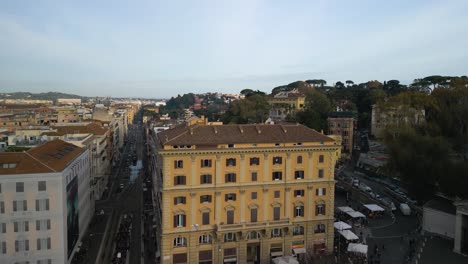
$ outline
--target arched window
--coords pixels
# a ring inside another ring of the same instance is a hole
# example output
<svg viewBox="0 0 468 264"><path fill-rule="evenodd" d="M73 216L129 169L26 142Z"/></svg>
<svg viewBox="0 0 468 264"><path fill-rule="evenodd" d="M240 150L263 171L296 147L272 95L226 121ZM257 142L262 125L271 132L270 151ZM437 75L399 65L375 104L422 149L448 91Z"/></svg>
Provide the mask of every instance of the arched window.
<svg viewBox="0 0 468 264"><path fill-rule="evenodd" d="M236 241L236 234L234 233L226 233L224 236L224 241L227 242L232 242Z"/></svg>
<svg viewBox="0 0 468 264"><path fill-rule="evenodd" d="M201 235L199 238L199 244L210 244L212 243L212 239L211 235L207 234L203 234L205 235Z"/></svg>
<svg viewBox="0 0 468 264"><path fill-rule="evenodd" d="M176 237L175 239L174 237L173 246L176 247L186 247L187 245L187 239L184 237Z"/></svg>
<svg viewBox="0 0 468 264"><path fill-rule="evenodd" d="M302 164L303 160L302 156L297 156L297 164Z"/></svg>

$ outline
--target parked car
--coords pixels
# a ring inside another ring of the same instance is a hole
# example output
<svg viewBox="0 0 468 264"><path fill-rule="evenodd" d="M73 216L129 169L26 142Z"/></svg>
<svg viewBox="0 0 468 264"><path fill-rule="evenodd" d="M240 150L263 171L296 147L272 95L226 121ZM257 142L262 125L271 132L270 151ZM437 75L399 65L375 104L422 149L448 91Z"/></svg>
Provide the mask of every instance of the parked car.
<svg viewBox="0 0 468 264"><path fill-rule="evenodd" d="M407 206L409 205L405 203L401 203L400 206L400 210L402 213L402 214L407 216L411 214L411 210L409 206Z"/></svg>

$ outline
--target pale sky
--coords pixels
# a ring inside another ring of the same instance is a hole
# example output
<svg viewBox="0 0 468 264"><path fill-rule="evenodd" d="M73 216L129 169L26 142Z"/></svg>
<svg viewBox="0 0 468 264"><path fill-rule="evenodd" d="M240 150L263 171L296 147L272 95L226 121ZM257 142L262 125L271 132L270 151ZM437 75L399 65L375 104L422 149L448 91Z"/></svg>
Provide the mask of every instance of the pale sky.
<svg viewBox="0 0 468 264"><path fill-rule="evenodd" d="M468 0L361 0L334 0L272 1L240 0L231 1L211 0L126 1L4 0L0 2L0 92L26 91L31 92L57 91L89 96L123 96L165 98L189 92L216 92L237 93L244 88L257 89L269 92L274 87L299 80L321 78L331 83L350 79L356 82L397 79L407 84L416 78L437 74L444 75L468 75Z"/></svg>

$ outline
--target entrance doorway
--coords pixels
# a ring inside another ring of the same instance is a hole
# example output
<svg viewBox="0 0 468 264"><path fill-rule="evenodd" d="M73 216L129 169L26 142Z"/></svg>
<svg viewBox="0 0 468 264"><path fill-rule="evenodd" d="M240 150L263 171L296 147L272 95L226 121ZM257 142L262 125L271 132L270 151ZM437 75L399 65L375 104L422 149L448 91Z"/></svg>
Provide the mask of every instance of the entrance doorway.
<svg viewBox="0 0 468 264"><path fill-rule="evenodd" d="M250 243L248 244L247 245L247 263L252 264L259 264L260 262L260 243Z"/></svg>

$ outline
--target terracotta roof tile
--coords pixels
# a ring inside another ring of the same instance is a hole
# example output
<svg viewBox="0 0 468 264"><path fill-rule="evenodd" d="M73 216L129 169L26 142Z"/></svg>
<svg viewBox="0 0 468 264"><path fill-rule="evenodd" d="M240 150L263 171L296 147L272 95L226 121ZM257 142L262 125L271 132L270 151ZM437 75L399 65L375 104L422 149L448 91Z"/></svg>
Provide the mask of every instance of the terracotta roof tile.
<svg viewBox="0 0 468 264"><path fill-rule="evenodd" d="M289 125L269 125L259 124L257 125L203 125L197 125L189 127L185 126L179 126L173 129L163 131L158 134L161 144L166 145L202 145L206 144L210 145L215 144L266 143L282 143L305 142L329 142L334 140L314 130L299 124Z"/></svg>
<svg viewBox="0 0 468 264"><path fill-rule="evenodd" d="M28 152L16 153L0 153L0 163L12 163L16 164L16 168L6 168L0 167L0 174L17 174L36 173L59 172L63 171L68 165L72 161L85 150L72 144L59 140L54 140L45 143L27 151Z"/></svg>
<svg viewBox="0 0 468 264"><path fill-rule="evenodd" d="M103 135L107 132L107 128L102 127L101 125L95 122L86 125L82 125L58 126L53 126L53 129L56 129L58 134L60 135L69 134L83 134L88 133L96 135Z"/></svg>

